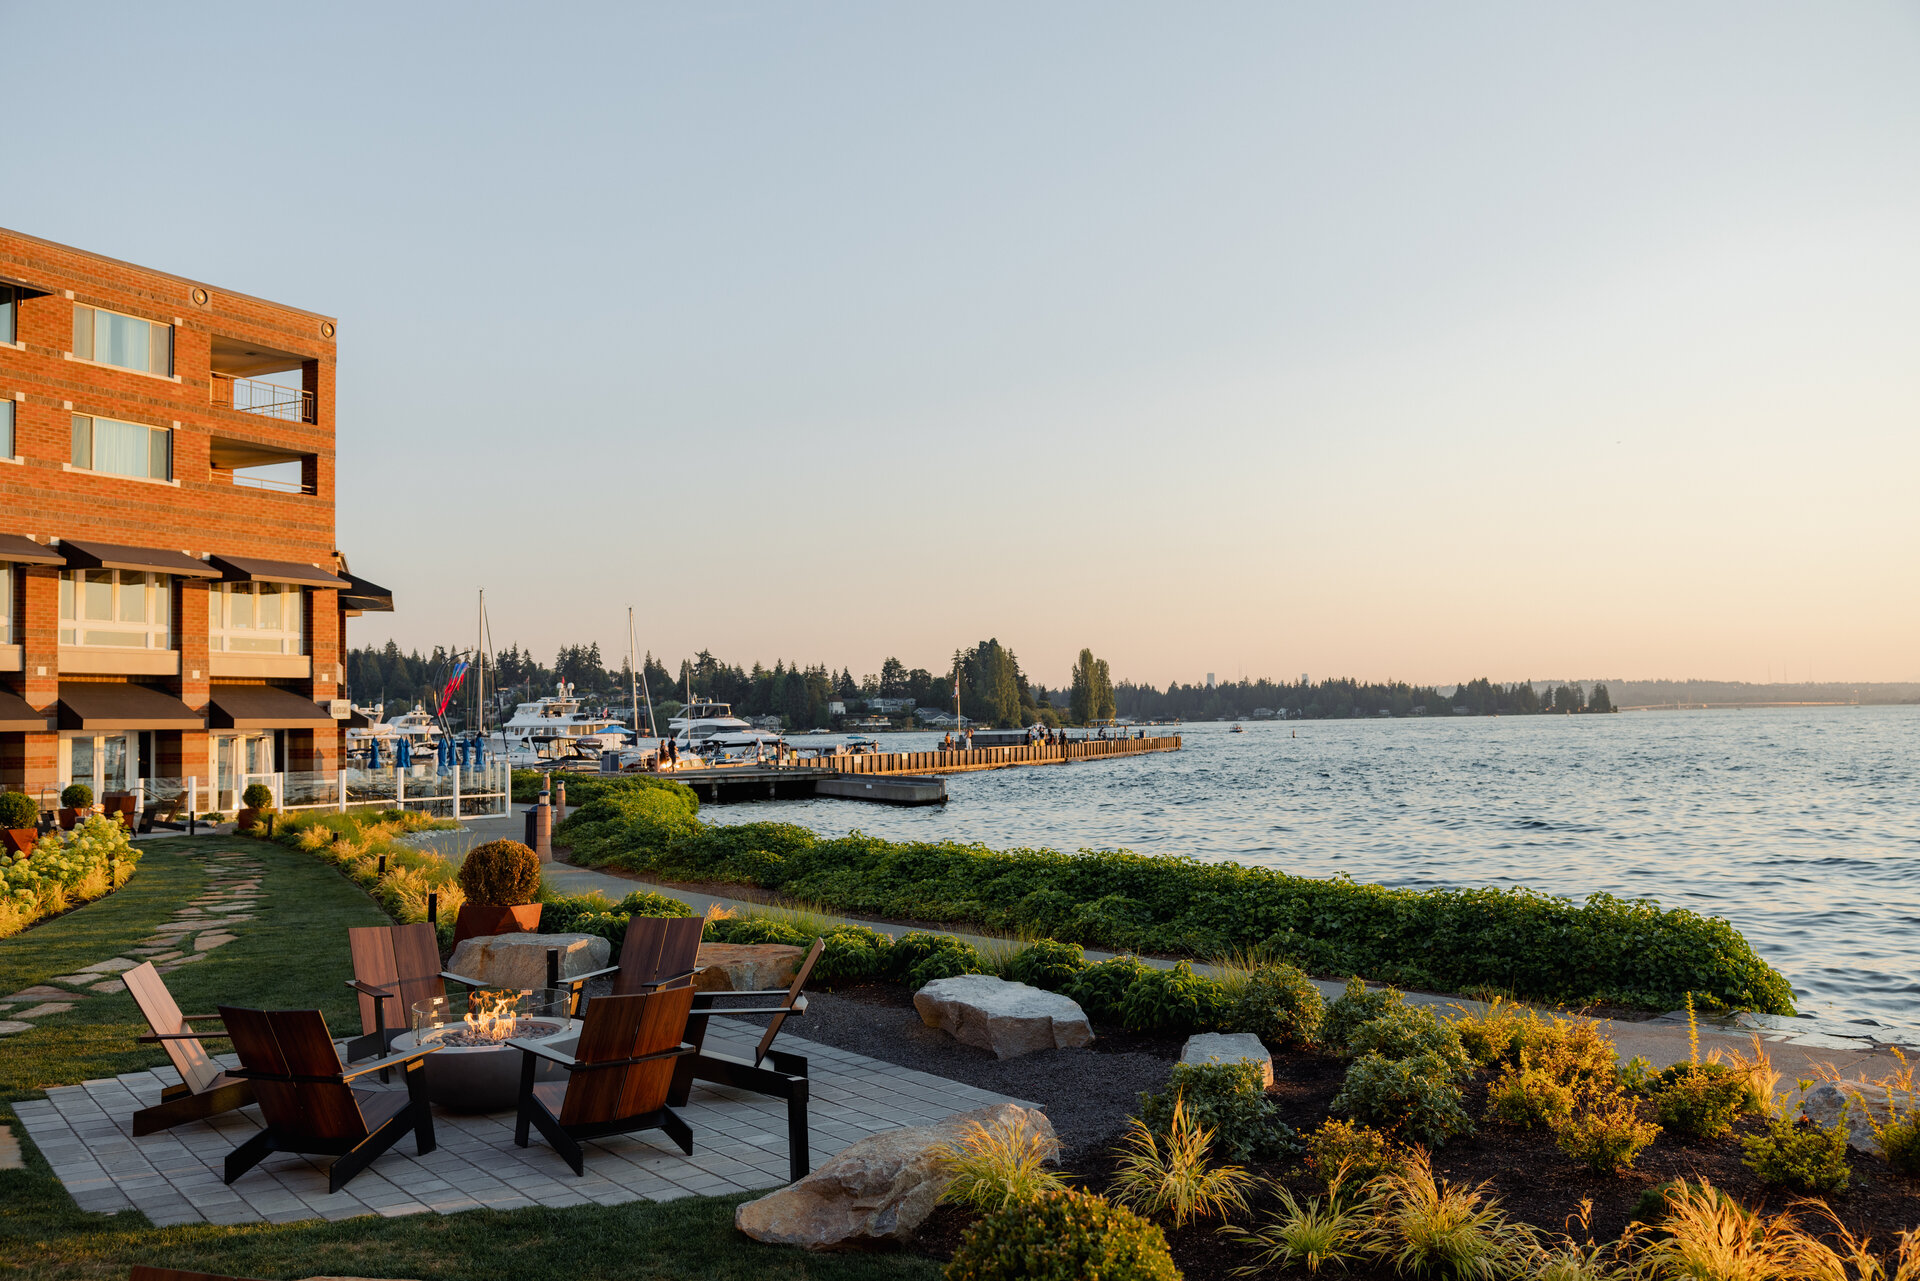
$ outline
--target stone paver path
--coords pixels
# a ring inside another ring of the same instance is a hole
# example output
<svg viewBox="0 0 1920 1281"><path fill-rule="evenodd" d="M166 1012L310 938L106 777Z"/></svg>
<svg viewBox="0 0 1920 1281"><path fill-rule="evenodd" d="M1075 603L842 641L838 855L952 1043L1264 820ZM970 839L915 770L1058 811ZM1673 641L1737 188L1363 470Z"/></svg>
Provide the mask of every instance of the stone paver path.
<svg viewBox="0 0 1920 1281"><path fill-rule="evenodd" d="M257 1106L135 1139L129 1117L177 1079L165 1068L47 1090L47 1098L13 1105L22 1125L81 1208L99 1213L138 1208L160 1226L204 1221L221 1224L525 1207L620 1203L773 1188L788 1182L785 1102L698 1082L682 1115L694 1133L695 1151L688 1157L657 1131L588 1142L584 1176L577 1176L536 1133L525 1150L512 1144L513 1114L461 1115L435 1109L436 1151L419 1158L408 1136L336 1194L327 1193L326 1160L276 1153L230 1186L222 1183L223 1159L260 1127ZM867 1134L916 1125L1007 1099L969 1086L784 1035L782 1047L809 1057L811 1073L811 1152L817 1165ZM760 1029L716 1019L708 1040L716 1050L749 1054Z"/></svg>
<svg viewBox="0 0 1920 1281"><path fill-rule="evenodd" d="M176 911L172 919L155 927L153 935L128 949L128 954L109 957L0 999L0 1037L27 1031L36 1026L32 1020L69 1011L92 993L107 994L125 991L119 975L150 959L162 975L184 964L204 959L209 952L238 938L227 926L233 922L250 920L260 901L260 864L254 856L245 850L218 850L200 856L210 876L204 893Z"/></svg>

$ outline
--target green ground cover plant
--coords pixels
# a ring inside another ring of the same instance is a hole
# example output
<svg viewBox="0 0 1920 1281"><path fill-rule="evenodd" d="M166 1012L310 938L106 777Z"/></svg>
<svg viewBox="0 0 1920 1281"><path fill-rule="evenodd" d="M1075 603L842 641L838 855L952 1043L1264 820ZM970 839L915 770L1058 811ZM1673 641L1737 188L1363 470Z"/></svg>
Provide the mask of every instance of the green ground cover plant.
<svg viewBox="0 0 1920 1281"><path fill-rule="evenodd" d="M979 1220L968 1230L945 1273L946 1281L1081 1281L1096 1277L1104 1281L1178 1281L1162 1229L1131 1211L1089 1194L1068 1191L1052 1193Z"/></svg>
<svg viewBox="0 0 1920 1281"><path fill-rule="evenodd" d="M1365 973L1452 991L1486 985L1537 999L1672 1009L1688 991L1714 1006L1792 1013L1792 989L1724 920L1597 894L1582 902L1521 890L1470 889L1414 891L1303 877L1233 863L1108 851L996 850L953 842L892 842L859 833L828 839L792 824L715 825L701 822L691 790L663 779L610 780L561 825L576 860L680 880L747 883L834 911L977 926L1097 946L1201 957L1253 950L1320 972Z"/></svg>

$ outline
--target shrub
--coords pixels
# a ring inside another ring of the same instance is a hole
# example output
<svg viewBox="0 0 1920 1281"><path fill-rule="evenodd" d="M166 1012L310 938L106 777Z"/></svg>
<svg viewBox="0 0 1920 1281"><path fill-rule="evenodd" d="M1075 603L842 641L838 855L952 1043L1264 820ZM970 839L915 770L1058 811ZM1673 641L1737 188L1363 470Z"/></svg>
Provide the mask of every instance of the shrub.
<svg viewBox="0 0 1920 1281"><path fill-rule="evenodd" d="M1050 991L1059 991L1075 976L1089 967L1080 945L1047 939L1032 943L1015 954L1009 964L1009 974L1013 980Z"/></svg>
<svg viewBox="0 0 1920 1281"><path fill-rule="evenodd" d="M1161 1229L1130 1211L1088 1194L1066 1191L1045 1194L1032 1203L1014 1206L978 1221L967 1231L946 1270L947 1281L1079 1281L1096 1276L1104 1281L1177 1281L1178 1276Z"/></svg>
<svg viewBox="0 0 1920 1281"><path fill-rule="evenodd" d="M1847 1128L1845 1120L1825 1129L1803 1118L1799 1122L1783 1119L1772 1122L1766 1133L1742 1138L1743 1163L1765 1183L1790 1187L1807 1193L1834 1193L1847 1187L1851 1173L1847 1160Z"/></svg>
<svg viewBox="0 0 1920 1281"><path fill-rule="evenodd" d="M1361 978L1355 976L1350 979L1343 995L1330 1005L1323 1021L1322 1045L1335 1054L1351 1057L1350 1040L1356 1028L1403 1004L1402 994L1394 988L1369 989Z"/></svg>
<svg viewBox="0 0 1920 1281"><path fill-rule="evenodd" d="M1295 1131L1282 1120L1278 1103L1266 1095L1258 1067L1249 1063L1183 1064L1174 1065L1165 1089L1140 1095L1140 1117L1150 1132L1163 1139L1171 1133L1174 1115L1181 1112L1196 1125L1211 1132L1214 1158L1235 1162L1270 1162L1299 1151Z"/></svg>
<svg viewBox="0 0 1920 1281"><path fill-rule="evenodd" d="M916 990L937 979L988 972L986 961L971 944L950 935L920 931L907 933L894 943L888 961L893 976Z"/></svg>
<svg viewBox="0 0 1920 1281"><path fill-rule="evenodd" d="M1473 1133L1473 1124L1461 1106L1462 1094L1451 1067L1432 1052L1401 1060L1390 1060L1370 1054L1354 1062L1331 1108L1380 1126L1417 1143L1438 1147L1452 1137Z"/></svg>
<svg viewBox="0 0 1920 1281"><path fill-rule="evenodd" d="M1920 1110L1910 1109L1903 1115L1897 1115L1891 1120L1883 1124L1874 1119L1871 1123L1884 1158L1895 1171L1908 1176L1920 1176Z"/></svg>
<svg viewBox="0 0 1920 1281"><path fill-rule="evenodd" d="M263 810L273 807L273 794L271 788L261 783L248 784L242 793L242 804L246 809Z"/></svg>
<svg viewBox="0 0 1920 1281"><path fill-rule="evenodd" d="M543 903L539 930L544 933L587 933L606 938L616 949L622 944L628 923L634 916L680 918L692 915L692 908L683 901L650 891L635 891L613 905L598 891L581 896L554 898Z"/></svg>
<svg viewBox="0 0 1920 1281"><path fill-rule="evenodd" d="M1328 1007L1318 988L1304 972L1290 964L1261 965L1246 976L1238 991L1233 993L1224 1012L1224 1024L1227 1031L1253 1033L1271 1050L1305 1047L1315 1043Z"/></svg>
<svg viewBox="0 0 1920 1281"><path fill-rule="evenodd" d="M1565 1115L1550 1118L1557 1144L1566 1155L1585 1164L1595 1174L1618 1174L1630 1168L1640 1153L1660 1134L1660 1126L1641 1120L1635 1099L1617 1090L1589 1097L1582 1106Z"/></svg>
<svg viewBox="0 0 1920 1281"><path fill-rule="evenodd" d="M1184 1035L1218 1026L1222 1001L1221 985L1217 981L1195 974L1187 961L1180 961L1172 969L1147 968L1127 989L1120 1003L1119 1013L1122 1024L1129 1031Z"/></svg>
<svg viewBox="0 0 1920 1281"><path fill-rule="evenodd" d="M1737 1116L1760 1108L1745 1078L1717 1063L1688 1063L1671 1066L1657 1077L1652 1094L1655 1113L1662 1127L1691 1139L1713 1139L1729 1133Z"/></svg>
<svg viewBox="0 0 1920 1281"><path fill-rule="evenodd" d="M1347 1051L1355 1057L1374 1055L1391 1060L1399 1060L1429 1054L1440 1060L1455 1074L1464 1074L1469 1060L1452 1025L1440 1021L1431 1006L1410 1007L1403 1004L1388 1005L1374 1018L1361 1023L1347 1034Z"/></svg>
<svg viewBox="0 0 1920 1281"><path fill-rule="evenodd" d="M68 785L61 792L61 806L70 810L80 810L90 807L94 802L94 793L88 784L75 782Z"/></svg>
<svg viewBox="0 0 1920 1281"><path fill-rule="evenodd" d="M1468 1057L1478 1066L1489 1067L1504 1064L1542 1069L1558 1082L1567 1086L1583 1080L1605 1080L1614 1075L1617 1056L1612 1045L1593 1022L1556 1016L1544 1020L1534 1011L1497 999L1485 1012L1458 1016L1451 1023Z"/></svg>
<svg viewBox="0 0 1920 1281"><path fill-rule="evenodd" d="M804 912L771 912L762 914L709 917L702 934L705 941L751 944L772 943L809 947L816 937L824 940L823 950L809 980L822 986L875 980L889 975L892 939L867 927L816 917Z"/></svg>
<svg viewBox="0 0 1920 1281"><path fill-rule="evenodd" d="M1397 1170L1404 1164L1405 1154L1382 1132L1366 1125L1330 1118L1303 1137L1307 1168L1329 1187L1344 1172L1346 1177L1363 1185L1384 1174Z"/></svg>
<svg viewBox="0 0 1920 1281"><path fill-rule="evenodd" d="M1100 1022L1113 1023L1119 1020L1121 1003L1128 989L1147 971L1147 967L1135 957L1119 957L1091 966L1074 975L1061 989L1062 993L1077 1003L1090 1018Z"/></svg>
<svg viewBox="0 0 1920 1281"><path fill-rule="evenodd" d="M634 891L625 896L613 909L615 913L633 916L656 918L681 918L693 916L693 909L685 901L652 891Z"/></svg>
<svg viewBox="0 0 1920 1281"><path fill-rule="evenodd" d="M94 814L65 834L54 832L39 837L30 854L11 856L0 854L0 938L16 933L35 921L99 897L126 883L142 856L123 825L116 820Z"/></svg>
<svg viewBox="0 0 1920 1281"><path fill-rule="evenodd" d="M39 819L39 809L34 799L25 793L9 791L0 794L0 828L13 829L24 829L37 826Z"/></svg>
<svg viewBox="0 0 1920 1281"><path fill-rule="evenodd" d="M1487 1196L1484 1187L1468 1189L1435 1180L1427 1153L1416 1150L1400 1170L1382 1177L1376 1185L1376 1247L1401 1274L1430 1274L1462 1281L1485 1281L1518 1273L1534 1247L1529 1232L1509 1220L1497 1201Z"/></svg>
<svg viewBox="0 0 1920 1281"><path fill-rule="evenodd" d="M1215 1133L1186 1114L1181 1098L1176 1094L1164 1136L1156 1133L1141 1118L1129 1118L1129 1132L1119 1147L1120 1159L1112 1190L1116 1201L1150 1215L1167 1213L1176 1227L1184 1227L1189 1220L1222 1217L1234 1210L1246 1211L1245 1195L1253 1180L1237 1165L1212 1166L1208 1159Z"/></svg>
<svg viewBox="0 0 1920 1281"><path fill-rule="evenodd" d="M1358 1261L1364 1253L1369 1219L1363 1207L1344 1205L1338 1194L1347 1174L1335 1174L1325 1204L1318 1198L1309 1198L1303 1206L1285 1186L1275 1181L1271 1186L1278 1204L1260 1230L1235 1234L1236 1242L1256 1252L1256 1265L1246 1272L1301 1266L1315 1276L1325 1264L1345 1270L1349 1264Z"/></svg>
<svg viewBox="0 0 1920 1281"><path fill-rule="evenodd" d="M1527 1128L1570 1116L1574 1105L1574 1091L1544 1069L1506 1065L1488 1086L1488 1101L1485 1120Z"/></svg>
<svg viewBox="0 0 1920 1281"><path fill-rule="evenodd" d="M540 881L539 856L526 845L514 840L495 840L478 845L469 850L457 873L457 880L468 900L477 904L507 907L536 902Z"/></svg>
<svg viewBox="0 0 1920 1281"><path fill-rule="evenodd" d="M1059 1175L1044 1168L1059 1157L1059 1143L1033 1125L1025 1112L1010 1123L998 1121L991 1129L971 1121L957 1142L936 1147L933 1160L951 1179L940 1198L987 1214L1037 1200L1041 1195L1068 1188Z"/></svg>

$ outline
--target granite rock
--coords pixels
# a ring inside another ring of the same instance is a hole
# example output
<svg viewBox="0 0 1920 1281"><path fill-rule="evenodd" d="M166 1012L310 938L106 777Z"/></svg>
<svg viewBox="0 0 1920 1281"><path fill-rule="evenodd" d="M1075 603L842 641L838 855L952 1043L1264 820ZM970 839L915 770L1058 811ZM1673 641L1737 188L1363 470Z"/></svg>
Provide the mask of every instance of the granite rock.
<svg viewBox="0 0 1920 1281"><path fill-rule="evenodd" d="M785 990L790 986L805 955L805 949L793 945L701 943L698 951L692 985L697 991L738 992Z"/></svg>
<svg viewBox="0 0 1920 1281"><path fill-rule="evenodd" d="M1085 1047L1095 1039L1087 1017L1077 1004L1063 995L985 975L965 975L931 981L914 994L914 1006L926 1025L942 1029L962 1043L991 1051L1002 1060L1048 1049Z"/></svg>
<svg viewBox="0 0 1920 1281"><path fill-rule="evenodd" d="M1274 1078L1271 1055L1258 1037L1250 1033L1201 1033L1189 1038L1181 1051L1180 1062L1184 1064L1200 1064L1252 1062L1260 1069L1263 1086L1271 1086Z"/></svg>
<svg viewBox="0 0 1920 1281"><path fill-rule="evenodd" d="M548 950L560 950L560 973L563 978L577 977L607 967L610 953L610 942L596 935L517 933L466 938L457 946L447 966L449 972L494 987L528 990L546 987Z"/></svg>

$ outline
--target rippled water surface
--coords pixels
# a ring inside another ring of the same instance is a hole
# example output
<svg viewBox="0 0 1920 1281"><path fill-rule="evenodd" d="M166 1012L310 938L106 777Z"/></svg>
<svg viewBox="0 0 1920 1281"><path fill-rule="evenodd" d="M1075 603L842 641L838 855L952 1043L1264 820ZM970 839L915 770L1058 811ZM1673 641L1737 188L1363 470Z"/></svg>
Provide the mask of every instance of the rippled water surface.
<svg viewBox="0 0 1920 1281"><path fill-rule="evenodd" d="M1600 890L1725 917L1793 982L1805 1012L1920 1031L1920 708L1892 707L1251 724L1239 735L1220 725L1185 726L1182 752L1063 767L1009 769L947 777L951 801L945 808L897 809L830 800L710 807L706 816L724 822L777 817L832 834L857 828L894 839L955 838L1001 847L1113 848L1225 858L1311 876L1337 873L1396 886L1520 885L1577 897ZM933 735L892 735L883 741L897 751L933 745Z"/></svg>

